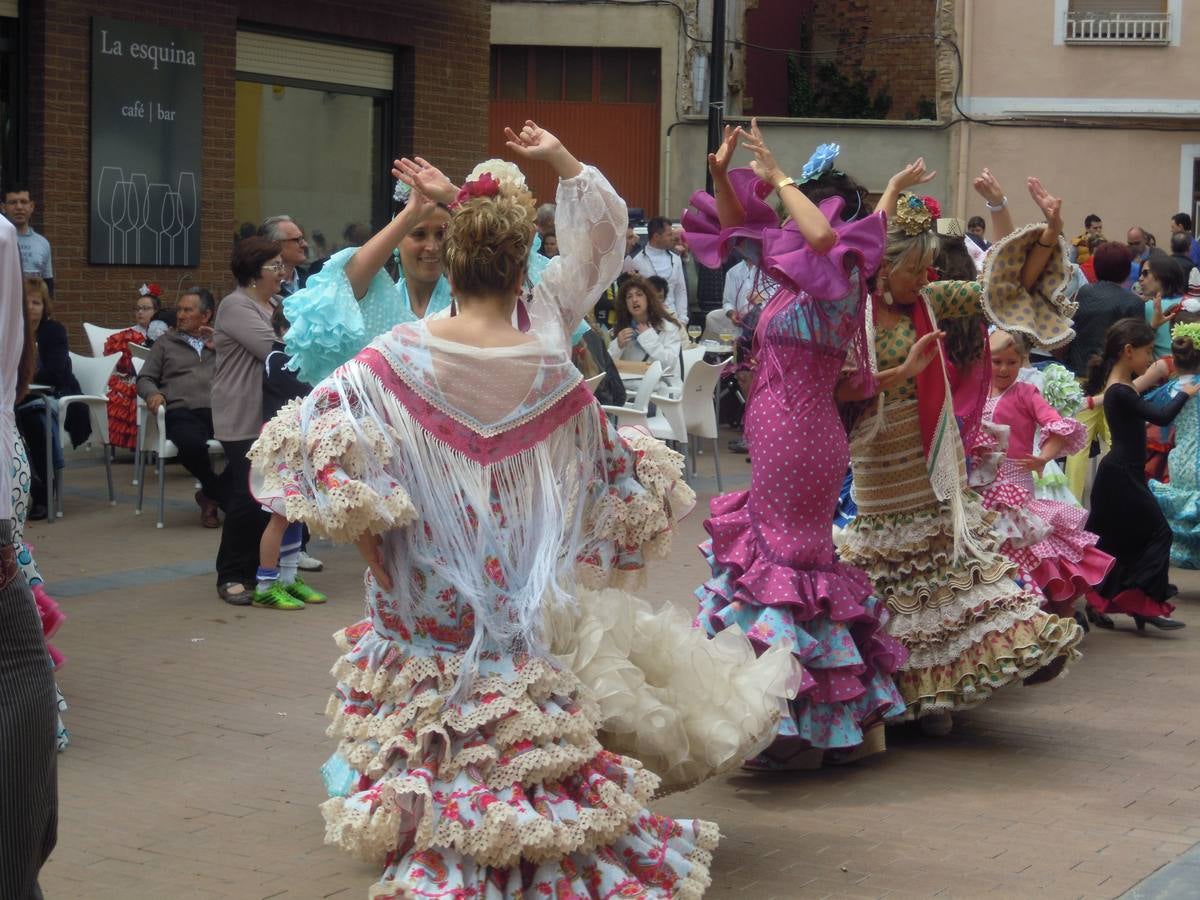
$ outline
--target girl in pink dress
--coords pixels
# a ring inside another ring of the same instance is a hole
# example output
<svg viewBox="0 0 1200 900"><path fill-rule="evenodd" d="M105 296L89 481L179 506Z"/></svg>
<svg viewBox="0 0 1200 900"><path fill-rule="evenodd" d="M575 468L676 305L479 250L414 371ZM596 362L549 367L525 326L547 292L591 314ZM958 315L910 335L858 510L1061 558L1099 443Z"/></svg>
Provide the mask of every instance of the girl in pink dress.
<svg viewBox="0 0 1200 900"><path fill-rule="evenodd" d="M1086 428L1076 420L1062 417L1042 396L1035 385L1018 380L1023 356L1012 334L999 329L990 336L992 379L990 395L984 408L984 426L994 438L999 449L990 460L981 460L972 473L972 483L981 490L984 507L997 513L993 530L1004 539L999 551L1030 576L1047 599L1042 608L1064 618L1073 615L1075 602L1099 584L1114 564L1114 558L1096 548L1098 536L1083 529L1088 512L1077 506L1035 497L1034 478L1050 460L1081 450L1086 442ZM1035 434L1040 427L1040 447L1034 448Z"/></svg>

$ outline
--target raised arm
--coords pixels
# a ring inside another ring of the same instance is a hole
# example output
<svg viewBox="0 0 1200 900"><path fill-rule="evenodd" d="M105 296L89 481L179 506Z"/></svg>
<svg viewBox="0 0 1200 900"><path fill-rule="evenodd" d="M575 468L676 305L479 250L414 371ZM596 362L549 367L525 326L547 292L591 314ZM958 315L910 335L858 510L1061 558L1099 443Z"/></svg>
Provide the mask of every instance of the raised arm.
<svg viewBox="0 0 1200 900"><path fill-rule="evenodd" d="M779 166L772 152L766 144L756 119L752 119L750 132L745 134L743 145L753 153L755 158L751 163L754 172L764 181L772 185L778 193L787 215L794 221L801 234L812 249L820 253L827 253L837 243L837 234L818 207L811 202Z"/></svg>
<svg viewBox="0 0 1200 900"><path fill-rule="evenodd" d="M1058 244L1062 232L1061 199L1051 196L1037 177L1031 177L1026 181L1031 196L1043 213L1046 223L1036 242L1029 250L1021 274L1021 284L1027 290L1031 290L1049 261Z"/></svg>
<svg viewBox="0 0 1200 900"><path fill-rule="evenodd" d="M901 193L914 187L930 182L936 175L936 170L927 172L923 158L918 158L904 167L891 177L876 207L876 211L883 211L889 220L895 215L898 201Z"/></svg>
<svg viewBox="0 0 1200 900"><path fill-rule="evenodd" d="M999 183L987 167L973 181L973 187L983 198L991 216L993 228L993 241L998 240L1012 233L1015 229L1008 203L1008 199Z"/></svg>
<svg viewBox="0 0 1200 900"><path fill-rule="evenodd" d="M728 175L728 168L738 141L745 134L741 129L726 125L724 129L723 139L716 151L708 154L708 167L713 180L713 196L716 202L719 221L722 229L742 224L745 219L745 212L740 201L733 190Z"/></svg>
<svg viewBox="0 0 1200 900"><path fill-rule="evenodd" d="M1122 405L1129 409L1136 415L1153 425L1162 426L1170 425L1188 400L1200 390L1200 383L1180 385L1180 391L1167 403L1159 406L1144 400L1131 388L1127 391L1117 391L1112 398L1112 402ZM1106 393L1106 401L1108 396L1111 391Z"/></svg>
<svg viewBox="0 0 1200 900"><path fill-rule="evenodd" d="M355 298L360 300L365 297L372 280L384 265L400 241L422 221L434 207L435 203L418 190L413 189L403 210L379 231L374 234L346 263L344 271L353 291Z"/></svg>
<svg viewBox="0 0 1200 900"><path fill-rule="evenodd" d="M554 339L567 339L607 286L613 282L620 271L624 257L624 238L628 217L626 205L601 173L593 167L582 165L554 135L528 120L519 134L506 127L507 145L518 156L550 164L559 178L556 199L556 230L560 252L547 266L534 290L534 301L529 310L533 328L552 331Z"/></svg>

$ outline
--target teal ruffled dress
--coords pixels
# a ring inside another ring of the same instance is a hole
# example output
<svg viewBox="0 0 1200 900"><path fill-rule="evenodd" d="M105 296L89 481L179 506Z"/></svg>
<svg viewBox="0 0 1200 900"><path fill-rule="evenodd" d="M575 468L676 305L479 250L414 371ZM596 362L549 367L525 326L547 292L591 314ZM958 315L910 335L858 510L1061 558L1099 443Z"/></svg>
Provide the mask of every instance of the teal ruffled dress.
<svg viewBox="0 0 1200 900"><path fill-rule="evenodd" d="M1168 455L1169 484L1151 480L1149 486L1172 530L1173 538L1170 554L1171 565L1181 568L1200 569L1200 415L1194 403L1187 403L1174 421L1176 437L1175 445ZM1197 376L1183 376L1180 380L1168 383L1162 392L1165 401L1178 392L1179 381Z"/></svg>

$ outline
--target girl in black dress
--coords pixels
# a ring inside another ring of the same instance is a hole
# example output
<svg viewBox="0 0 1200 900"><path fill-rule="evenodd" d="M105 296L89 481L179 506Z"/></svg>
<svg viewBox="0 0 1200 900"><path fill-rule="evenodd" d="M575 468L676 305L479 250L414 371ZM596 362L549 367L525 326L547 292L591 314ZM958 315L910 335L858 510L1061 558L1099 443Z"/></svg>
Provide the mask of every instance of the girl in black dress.
<svg viewBox="0 0 1200 900"><path fill-rule="evenodd" d="M1200 385L1182 386L1178 395L1161 407L1143 401L1132 382L1154 363L1154 329L1142 319L1126 318L1115 323L1107 332L1102 356L1093 356L1084 392L1093 395L1104 392L1104 410L1112 439L1110 452L1101 460L1092 493L1092 508L1085 529L1101 536L1097 547L1116 558L1116 564L1099 588L1097 607L1101 612L1118 612L1130 615L1142 631L1147 623L1164 630L1182 628L1184 623L1169 617L1174 607L1168 603L1168 573L1172 532L1145 481L1146 423L1168 426Z"/></svg>

